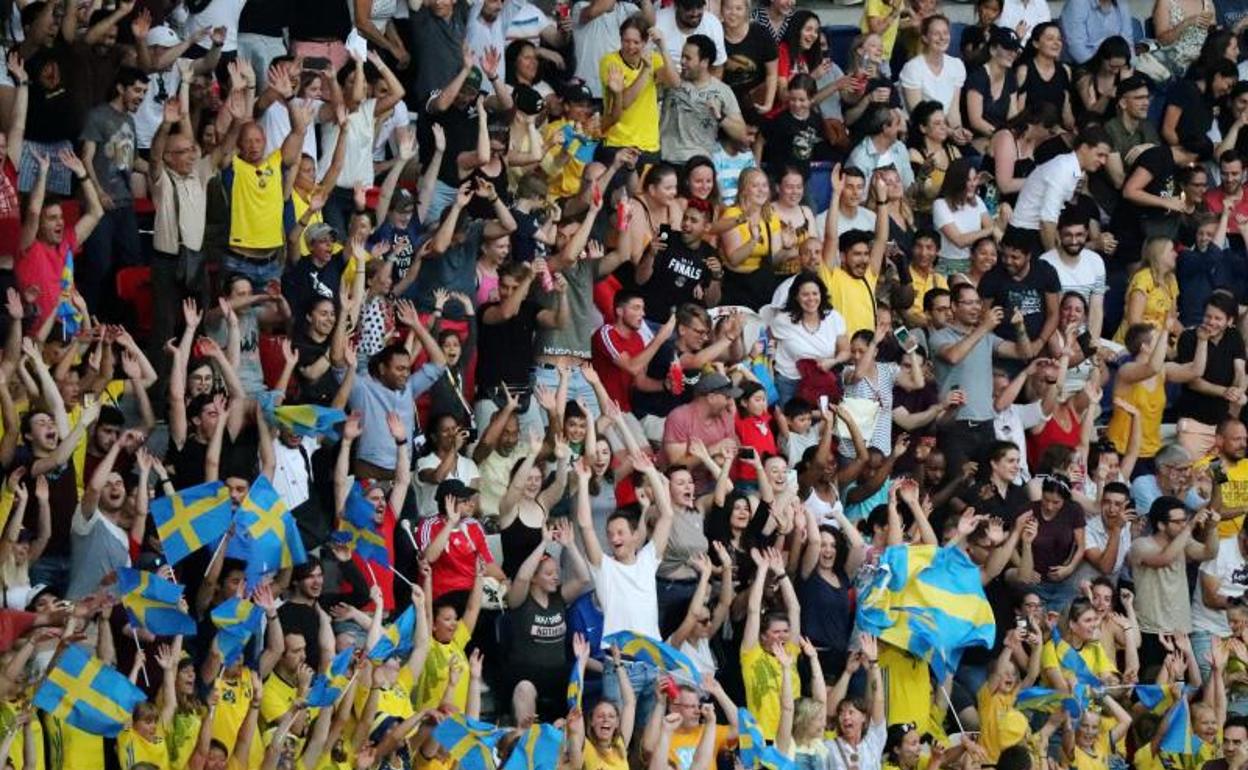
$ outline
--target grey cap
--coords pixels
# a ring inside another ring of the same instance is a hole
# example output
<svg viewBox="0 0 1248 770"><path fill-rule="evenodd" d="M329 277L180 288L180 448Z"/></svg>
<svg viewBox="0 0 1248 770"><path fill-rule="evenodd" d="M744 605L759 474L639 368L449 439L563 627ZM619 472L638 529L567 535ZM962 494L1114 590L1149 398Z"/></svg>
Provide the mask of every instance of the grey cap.
<svg viewBox="0 0 1248 770"><path fill-rule="evenodd" d="M308 244L327 238L333 240L337 240L337 234L334 228L326 222L317 222L308 226L305 230L304 235L305 240Z"/></svg>
<svg viewBox="0 0 1248 770"><path fill-rule="evenodd" d="M694 396L702 396L714 393L720 393L734 399L738 398L742 393L741 389L734 386L728 377L717 372L704 374L693 387Z"/></svg>

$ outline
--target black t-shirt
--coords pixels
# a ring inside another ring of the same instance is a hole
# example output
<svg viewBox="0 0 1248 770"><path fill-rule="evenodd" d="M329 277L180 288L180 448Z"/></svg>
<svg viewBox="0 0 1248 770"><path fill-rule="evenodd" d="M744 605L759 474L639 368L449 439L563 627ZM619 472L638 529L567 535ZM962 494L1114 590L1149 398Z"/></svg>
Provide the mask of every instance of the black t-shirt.
<svg viewBox="0 0 1248 770"><path fill-rule="evenodd" d="M715 249L702 240L696 247L689 247L679 233L671 232L668 238L668 247L654 258L653 273L649 281L637 287L645 301L647 319L659 324L666 323L674 307L690 301L705 305L705 301L695 300L694 289L700 285L704 291L710 282L710 272L706 267L706 259L715 255Z"/></svg>
<svg viewBox="0 0 1248 770"><path fill-rule="evenodd" d="M306 330L301 330L295 340L295 349L298 355L297 374L299 385L299 402L327 405L332 401L339 385L331 366L317 379L313 381L308 380L300 373L302 369L311 365L320 358L328 355L332 337L318 343L308 335Z"/></svg>
<svg viewBox="0 0 1248 770"><path fill-rule="evenodd" d="M461 182L458 164L459 153L475 150L477 141L477 108L475 102L464 108L458 108L454 105L442 112L430 112L429 116L432 122L442 126L445 136L446 147L438 173L438 180L453 187L458 187ZM434 145L431 122L421 120L419 124L420 138L420 146L427 149L427 157L421 158L425 163L431 158ZM439 91L435 91L430 96L431 100Z"/></svg>
<svg viewBox="0 0 1248 770"><path fill-rule="evenodd" d="M524 262L531 262L537 255L540 246L535 238L541 223L535 213L521 211L514 208L510 210L517 226L516 230L511 234L511 249L510 256L513 261ZM541 244L540 248L545 249L545 245Z"/></svg>
<svg viewBox="0 0 1248 770"><path fill-rule="evenodd" d="M1046 318L1046 294L1061 294L1061 281L1053 267L1046 262L1033 258L1027 275L1020 281L1010 276L1000 264L983 277L980 287L981 296L1004 309L1006 316L995 332L1004 339L1013 340L1016 335L1010 320L1013 308L1021 309L1029 338L1035 340L1043 328Z"/></svg>
<svg viewBox="0 0 1248 770"><path fill-rule="evenodd" d="M66 463L44 474L49 486L49 505L51 513L51 537L42 555L68 558L70 554L72 516L79 503L76 474L72 463ZM6 472L18 467L27 468L27 474L22 481L32 501L26 508L23 525L33 531L38 529L39 506L33 503L35 488L35 482L28 472L36 458L27 444L22 444L15 451L13 465Z"/></svg>
<svg viewBox="0 0 1248 770"><path fill-rule="evenodd" d="M778 60L778 49L768 32L756 23L751 22L745 37L738 44L724 40L727 58L723 68L722 81L732 89L742 107L748 103L752 103L750 92L766 81L766 64Z"/></svg>
<svg viewBox="0 0 1248 770"><path fill-rule="evenodd" d="M239 32L262 35L273 37L282 37L284 29L293 15L293 10L290 0L254 0L245 4L239 20Z"/></svg>
<svg viewBox="0 0 1248 770"><path fill-rule="evenodd" d="M1001 94L998 98L993 99L990 79L986 66L973 69L967 76L963 97L965 100L965 94L973 91L981 94L983 101L983 117L995 128L1000 128L1004 126L1008 118L1010 105L1013 95L1017 89L1013 72L1007 70Z"/></svg>
<svg viewBox="0 0 1248 770"><path fill-rule="evenodd" d="M782 113L764 127L765 144L763 154L763 165L770 173L778 173L785 165L795 166L804 177L808 177L811 160L828 159L830 149L823 139L821 118L813 109L806 118L799 119L787 111Z"/></svg>
<svg viewBox="0 0 1248 770"><path fill-rule="evenodd" d="M490 396L499 384L505 383L512 387L526 387L530 380L530 372L534 359L534 343L538 326L537 317L542 308L538 303L524 299L515 317L499 324L486 324L482 321L482 328L478 343L479 353L477 358L476 385L480 395ZM478 316L483 319L488 309L499 306L499 301L481 306Z"/></svg>
<svg viewBox="0 0 1248 770"><path fill-rule="evenodd" d="M319 266L309 257L303 257L295 264L287 267L282 277L282 292L290 305L293 318L303 319L314 301L324 298L333 300L337 303L340 292L341 280L347 264L345 251L331 256L324 266Z"/></svg>
<svg viewBox="0 0 1248 770"><path fill-rule="evenodd" d="M1202 379L1211 384L1225 387L1233 384L1235 374L1234 364L1237 359L1242 361L1246 358L1244 342L1238 330L1232 327L1227 329L1219 343L1209 342L1206 365ZM1228 416L1230 403L1221 397L1200 394L1189 385L1183 385L1175 409L1176 415L1189 418L1208 425L1215 426ZM1187 329L1180 334L1177 346L1176 363L1186 363L1192 361L1195 355L1196 339L1195 329Z"/></svg>
<svg viewBox="0 0 1248 770"><path fill-rule="evenodd" d="M300 0L297 13L289 13L287 17L291 41L339 41L344 40L352 28L351 14L346 0Z"/></svg>
<svg viewBox="0 0 1248 770"><path fill-rule="evenodd" d="M58 34L55 45L40 50L26 61L26 69L30 77L29 98L25 135L26 139L44 143L51 143L63 141L77 141L81 132L83 115L79 113L69 86L74 75L72 71L73 57L68 45L62 42Z"/></svg>
<svg viewBox="0 0 1248 770"><path fill-rule="evenodd" d="M205 479L205 462L207 446L193 435L187 435L182 447L171 446L167 459L174 468L173 479L176 488L184 488L202 483Z"/></svg>
<svg viewBox="0 0 1248 770"><path fill-rule="evenodd" d="M1180 79L1175 81L1168 95L1167 107L1174 106L1181 109L1182 115L1176 127L1176 132L1181 144L1193 151L1206 147L1211 150L1212 144L1206 133L1214 118L1213 110L1195 80Z"/></svg>
<svg viewBox="0 0 1248 770"><path fill-rule="evenodd" d="M701 374L700 370L683 370L683 389L679 397L666 388L656 392L647 392L633 388L631 399L634 414L640 417L651 415L664 418L676 407L688 402L692 397L692 387L699 381ZM671 369L672 363L678 355L674 341L669 339L660 347L647 366L646 375L650 378L661 382L665 382Z"/></svg>

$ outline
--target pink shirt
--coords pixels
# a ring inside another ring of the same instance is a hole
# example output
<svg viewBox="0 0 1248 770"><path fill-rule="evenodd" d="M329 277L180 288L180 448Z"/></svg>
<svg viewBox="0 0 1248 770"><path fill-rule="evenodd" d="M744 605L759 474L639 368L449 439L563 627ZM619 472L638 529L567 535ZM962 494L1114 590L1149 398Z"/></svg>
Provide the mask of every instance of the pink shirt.
<svg viewBox="0 0 1248 770"><path fill-rule="evenodd" d="M15 265L15 276L19 287L34 285L40 287L40 293L35 302L38 310L38 317L34 324L37 329L55 308L59 300L61 273L65 263L66 253L79 251L73 228L67 227L62 242L54 246L37 239L18 259Z"/></svg>

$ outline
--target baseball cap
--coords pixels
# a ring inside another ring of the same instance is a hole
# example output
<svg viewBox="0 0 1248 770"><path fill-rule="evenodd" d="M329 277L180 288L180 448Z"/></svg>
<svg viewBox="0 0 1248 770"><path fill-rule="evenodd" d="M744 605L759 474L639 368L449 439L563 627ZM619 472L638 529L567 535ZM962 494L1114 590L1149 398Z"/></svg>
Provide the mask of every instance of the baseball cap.
<svg viewBox="0 0 1248 770"><path fill-rule="evenodd" d="M540 112L544 101L541 95L537 90L530 86L525 84L518 84L513 91L513 100L518 110L523 113L529 115L535 115Z"/></svg>
<svg viewBox="0 0 1248 770"><path fill-rule="evenodd" d="M32 585L26 597L26 611L34 611L34 607L40 597L46 594L56 594L52 586L40 583Z"/></svg>
<svg viewBox="0 0 1248 770"><path fill-rule="evenodd" d="M480 90L483 80L483 74L480 68L474 66L469 72L461 88L461 93L466 89L474 92Z"/></svg>
<svg viewBox="0 0 1248 770"><path fill-rule="evenodd" d="M165 25L158 25L150 29L146 37L147 46L173 47L180 44L181 40L173 29Z"/></svg>
<svg viewBox="0 0 1248 770"><path fill-rule="evenodd" d="M594 98L592 93L586 84L580 80L574 80L566 83L561 87L560 94L565 101L575 103L587 103L592 102Z"/></svg>
<svg viewBox="0 0 1248 770"><path fill-rule="evenodd" d="M335 229L327 223L323 222L317 222L307 227L304 234L306 242L311 243L327 238L334 240L338 239Z"/></svg>
<svg viewBox="0 0 1248 770"><path fill-rule="evenodd" d="M416 202L415 198L409 190L401 188L395 191L391 201L391 210L398 212L407 212L412 210L416 207Z"/></svg>
<svg viewBox="0 0 1248 770"><path fill-rule="evenodd" d="M734 399L740 397L742 390L734 386L729 378L722 374L716 372L703 375L693 387L694 396L701 396L716 393L720 393Z"/></svg>
<svg viewBox="0 0 1248 770"><path fill-rule="evenodd" d="M1022 42L1015 31L1005 27L993 26L989 34L988 45L1001 47L1008 50L1017 51L1022 49Z"/></svg>

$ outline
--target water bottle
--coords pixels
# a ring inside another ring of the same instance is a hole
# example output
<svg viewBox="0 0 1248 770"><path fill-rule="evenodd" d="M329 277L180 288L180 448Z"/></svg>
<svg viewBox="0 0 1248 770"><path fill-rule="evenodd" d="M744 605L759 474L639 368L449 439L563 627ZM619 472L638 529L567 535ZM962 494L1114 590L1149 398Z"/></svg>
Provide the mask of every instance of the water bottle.
<svg viewBox="0 0 1248 770"><path fill-rule="evenodd" d="M990 182L986 186L983 198L985 205L990 216L995 218L999 207L999 191L995 183Z"/></svg>

